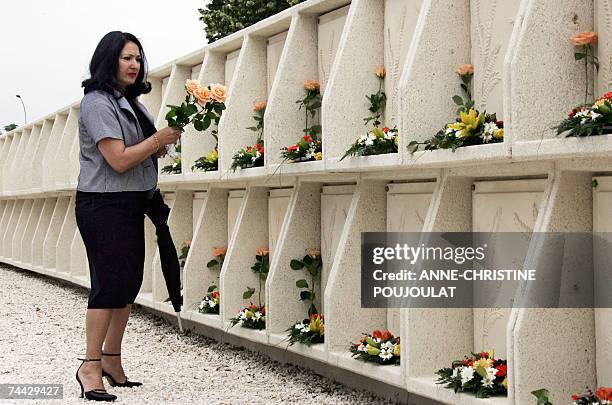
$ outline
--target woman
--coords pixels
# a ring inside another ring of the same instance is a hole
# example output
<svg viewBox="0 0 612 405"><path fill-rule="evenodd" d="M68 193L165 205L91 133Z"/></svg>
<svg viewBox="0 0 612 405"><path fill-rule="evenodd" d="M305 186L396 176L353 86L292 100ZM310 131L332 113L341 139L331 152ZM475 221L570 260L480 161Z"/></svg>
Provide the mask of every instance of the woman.
<svg viewBox="0 0 612 405"><path fill-rule="evenodd" d="M146 80L146 60L141 44L133 34L114 31L103 36L94 53L89 66L91 77L82 83L85 94L81 102L79 123L80 169L77 188L75 213L77 224L86 248L90 270L91 287L86 314L86 356L75 374L81 388L81 396L92 400L113 401L117 397L105 391L102 379L104 375L113 386L137 386L142 384L127 380L121 364L121 343L131 308L142 284L144 263L144 216L148 201L157 189L157 157L165 150L165 146L176 142L180 137L180 130L168 127L156 132L151 117L144 106L135 99L140 95L150 92L151 86Z"/></svg>

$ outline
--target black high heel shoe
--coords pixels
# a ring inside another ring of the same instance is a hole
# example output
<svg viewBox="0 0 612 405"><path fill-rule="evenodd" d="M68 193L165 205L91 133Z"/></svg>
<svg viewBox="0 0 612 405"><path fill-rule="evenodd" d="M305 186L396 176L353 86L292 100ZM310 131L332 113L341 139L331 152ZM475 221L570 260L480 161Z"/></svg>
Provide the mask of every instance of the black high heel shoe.
<svg viewBox="0 0 612 405"><path fill-rule="evenodd" d="M109 384L113 387L135 387L143 385L141 382L129 381L126 375L126 379L125 382L118 382L107 372L103 369L102 371L102 375L103 377L107 377ZM122 354L120 353L104 353L103 351L102 355L105 356L119 356Z"/></svg>
<svg viewBox="0 0 612 405"><path fill-rule="evenodd" d="M78 372L82 366L86 361L101 361L101 358L95 359L87 359L79 358L77 359L83 361L77 370L76 375L76 379L80 386L81 390L80 397L82 398L84 397L89 400L100 401L115 401L117 398L117 396L108 393L103 389L96 389L85 391L82 383L78 375Z"/></svg>

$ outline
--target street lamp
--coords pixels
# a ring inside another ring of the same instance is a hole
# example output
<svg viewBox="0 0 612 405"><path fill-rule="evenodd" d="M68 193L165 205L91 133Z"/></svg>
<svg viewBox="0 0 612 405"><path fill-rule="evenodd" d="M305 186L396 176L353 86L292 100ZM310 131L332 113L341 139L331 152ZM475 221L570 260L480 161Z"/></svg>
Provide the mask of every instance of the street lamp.
<svg viewBox="0 0 612 405"><path fill-rule="evenodd" d="M22 97L18 94L15 96L20 99L23 108L24 114L24 127L27 123L27 116L25 106Z"/></svg>

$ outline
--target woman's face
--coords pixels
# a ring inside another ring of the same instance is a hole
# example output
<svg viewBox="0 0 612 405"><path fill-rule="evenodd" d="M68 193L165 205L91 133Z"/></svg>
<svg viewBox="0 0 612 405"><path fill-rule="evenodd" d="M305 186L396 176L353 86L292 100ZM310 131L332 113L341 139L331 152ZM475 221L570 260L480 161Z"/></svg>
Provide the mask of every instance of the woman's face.
<svg viewBox="0 0 612 405"><path fill-rule="evenodd" d="M138 46L132 42L127 42L123 48L119 58L117 77L118 83L124 88L135 83L137 77L141 67L141 58Z"/></svg>

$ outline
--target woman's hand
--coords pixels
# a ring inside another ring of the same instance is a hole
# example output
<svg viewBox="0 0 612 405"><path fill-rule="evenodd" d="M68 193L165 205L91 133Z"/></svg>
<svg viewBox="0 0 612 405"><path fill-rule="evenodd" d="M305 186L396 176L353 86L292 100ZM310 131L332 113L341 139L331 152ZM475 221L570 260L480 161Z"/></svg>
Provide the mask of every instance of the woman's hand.
<svg viewBox="0 0 612 405"><path fill-rule="evenodd" d="M167 152L165 145L163 145L158 149L157 154L158 157L162 157L166 156Z"/></svg>
<svg viewBox="0 0 612 405"><path fill-rule="evenodd" d="M167 145L176 143L180 137L182 132L183 131L172 127L166 127L155 133L161 145Z"/></svg>

